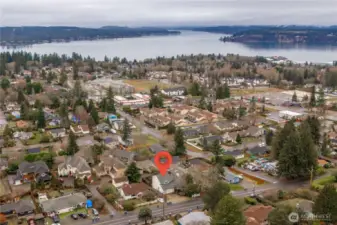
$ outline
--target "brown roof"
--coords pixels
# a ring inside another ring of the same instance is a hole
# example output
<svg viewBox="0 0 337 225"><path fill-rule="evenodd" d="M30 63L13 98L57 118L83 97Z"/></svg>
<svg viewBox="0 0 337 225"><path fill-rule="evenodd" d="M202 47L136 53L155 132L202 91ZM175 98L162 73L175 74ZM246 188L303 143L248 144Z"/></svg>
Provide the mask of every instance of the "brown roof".
<svg viewBox="0 0 337 225"><path fill-rule="evenodd" d="M127 177L120 177L118 178L114 178L114 182L117 183L125 182L128 181Z"/></svg>
<svg viewBox="0 0 337 225"><path fill-rule="evenodd" d="M245 217L250 218L252 219L247 219L247 224L252 225L257 223L248 223L248 221L253 221L253 219L259 223L256 224L260 224L263 222L267 220L269 214L273 209L273 207L272 206L256 205L257 206L252 206L250 207L246 210L244 212Z"/></svg>
<svg viewBox="0 0 337 225"><path fill-rule="evenodd" d="M126 196L133 195L137 195L150 189L150 187L144 183L131 183L133 184L128 184L124 185L122 189L124 193Z"/></svg>

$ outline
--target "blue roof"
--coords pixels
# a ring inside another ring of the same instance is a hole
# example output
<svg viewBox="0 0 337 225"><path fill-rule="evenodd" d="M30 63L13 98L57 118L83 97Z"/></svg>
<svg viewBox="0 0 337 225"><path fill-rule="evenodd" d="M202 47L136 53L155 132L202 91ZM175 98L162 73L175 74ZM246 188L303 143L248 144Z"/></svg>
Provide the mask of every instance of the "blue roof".
<svg viewBox="0 0 337 225"><path fill-rule="evenodd" d="M27 149L27 152L30 153L39 153L41 151L40 148L30 148L32 149Z"/></svg>

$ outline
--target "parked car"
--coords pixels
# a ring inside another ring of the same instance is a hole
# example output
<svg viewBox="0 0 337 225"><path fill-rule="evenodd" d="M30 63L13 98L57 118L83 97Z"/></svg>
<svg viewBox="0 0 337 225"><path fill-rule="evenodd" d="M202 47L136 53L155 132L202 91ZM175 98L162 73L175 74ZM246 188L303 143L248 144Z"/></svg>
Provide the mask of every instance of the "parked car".
<svg viewBox="0 0 337 225"><path fill-rule="evenodd" d="M78 216L84 219L88 217L88 215L84 213L78 213Z"/></svg>
<svg viewBox="0 0 337 225"><path fill-rule="evenodd" d="M78 218L78 215L76 214L71 214L71 218L75 220L79 219Z"/></svg>

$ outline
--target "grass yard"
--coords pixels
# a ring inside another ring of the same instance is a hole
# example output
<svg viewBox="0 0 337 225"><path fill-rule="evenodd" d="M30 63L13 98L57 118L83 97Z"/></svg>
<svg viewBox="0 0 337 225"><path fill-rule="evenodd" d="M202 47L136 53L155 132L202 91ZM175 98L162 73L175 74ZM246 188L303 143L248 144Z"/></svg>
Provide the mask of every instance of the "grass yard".
<svg viewBox="0 0 337 225"><path fill-rule="evenodd" d="M254 137L243 137L242 140L242 142L247 143L257 142L259 139Z"/></svg>
<svg viewBox="0 0 337 225"><path fill-rule="evenodd" d="M295 199L290 199L279 202L278 204L283 205L289 205L293 207L294 208L296 208L297 204L300 204L302 206L308 206L304 208L310 207L311 204L312 206L312 202L308 200L300 198L293 198Z"/></svg>
<svg viewBox="0 0 337 225"><path fill-rule="evenodd" d="M41 140L42 134L38 132L34 132L34 135L32 139L27 140L27 145L32 145L39 144Z"/></svg>
<svg viewBox="0 0 337 225"><path fill-rule="evenodd" d="M323 188L324 185L329 184L335 183L337 182L335 177L333 176L327 176L323 177L319 179L313 181L312 186L315 188L319 189Z"/></svg>
<svg viewBox="0 0 337 225"><path fill-rule="evenodd" d="M59 217L60 215L60 219L62 219L70 216L71 214L76 213L83 213L87 214L88 212L86 208L78 208L80 209L76 209L73 211L69 212L60 214Z"/></svg>
<svg viewBox="0 0 337 225"><path fill-rule="evenodd" d="M229 184L230 188L230 190L235 191L243 190L244 189L241 185L237 184Z"/></svg>
<svg viewBox="0 0 337 225"><path fill-rule="evenodd" d="M171 85L152 80L124 80L124 83L126 83L130 85L134 86L136 92L149 92L151 88L155 87L156 85L161 89L172 87L174 86L172 85Z"/></svg>
<svg viewBox="0 0 337 225"><path fill-rule="evenodd" d="M248 88L242 89L232 89L231 91L231 95L234 96L239 96L253 94L269 92L275 92L280 91L279 89L266 87L260 87L262 88L258 88L252 89L254 88L246 89Z"/></svg>

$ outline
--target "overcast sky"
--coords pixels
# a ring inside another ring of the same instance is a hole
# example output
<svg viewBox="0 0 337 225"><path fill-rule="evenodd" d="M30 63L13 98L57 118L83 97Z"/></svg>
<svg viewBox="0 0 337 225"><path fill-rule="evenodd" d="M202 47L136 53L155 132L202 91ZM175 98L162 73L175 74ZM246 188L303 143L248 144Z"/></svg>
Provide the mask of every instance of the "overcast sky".
<svg viewBox="0 0 337 225"><path fill-rule="evenodd" d="M337 25L337 0L0 0L0 26L13 26L36 25L44 26L55 25L64 25L88 27L97 27L105 25L138 26L173 26L180 25L184 26L191 25L243 25L258 24L263 25L267 24L278 25L298 24L311 25Z"/></svg>

